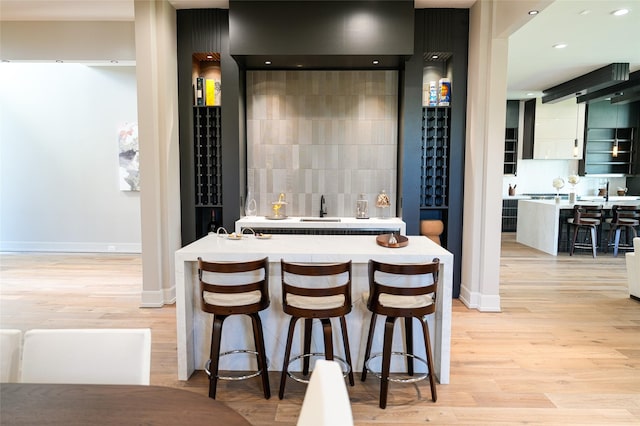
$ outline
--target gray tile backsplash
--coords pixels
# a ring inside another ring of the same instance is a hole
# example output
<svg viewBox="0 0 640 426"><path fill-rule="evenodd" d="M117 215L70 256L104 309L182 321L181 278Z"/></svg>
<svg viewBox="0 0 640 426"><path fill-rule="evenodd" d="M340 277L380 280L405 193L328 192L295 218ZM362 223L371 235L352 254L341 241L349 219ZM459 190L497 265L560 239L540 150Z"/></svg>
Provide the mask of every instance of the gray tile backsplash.
<svg viewBox="0 0 640 426"><path fill-rule="evenodd" d="M369 200L369 216L376 216L375 199L378 192L384 189L391 198L391 211L395 213L396 201L398 106L398 71L247 71L247 147L248 186L257 202L257 215L271 215L272 202L277 200L280 193L285 193L287 202L286 214L290 216L318 216L320 209L320 196L325 195L328 216L354 216L356 201L360 193L365 193Z"/></svg>

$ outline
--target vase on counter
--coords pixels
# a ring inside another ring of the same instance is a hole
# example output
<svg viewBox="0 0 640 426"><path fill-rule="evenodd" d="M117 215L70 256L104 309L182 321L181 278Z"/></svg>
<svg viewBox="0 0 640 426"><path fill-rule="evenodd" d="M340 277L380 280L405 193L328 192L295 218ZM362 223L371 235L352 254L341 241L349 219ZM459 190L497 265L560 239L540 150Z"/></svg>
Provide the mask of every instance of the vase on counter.
<svg viewBox="0 0 640 426"><path fill-rule="evenodd" d="M386 193L385 190L381 190L376 199L376 207L380 210L379 218L388 218L389 213L390 201L389 197Z"/></svg>
<svg viewBox="0 0 640 426"><path fill-rule="evenodd" d="M256 215L257 211L257 204L255 199L251 190L250 189L247 193L245 203L245 216L247 216L251 217Z"/></svg>

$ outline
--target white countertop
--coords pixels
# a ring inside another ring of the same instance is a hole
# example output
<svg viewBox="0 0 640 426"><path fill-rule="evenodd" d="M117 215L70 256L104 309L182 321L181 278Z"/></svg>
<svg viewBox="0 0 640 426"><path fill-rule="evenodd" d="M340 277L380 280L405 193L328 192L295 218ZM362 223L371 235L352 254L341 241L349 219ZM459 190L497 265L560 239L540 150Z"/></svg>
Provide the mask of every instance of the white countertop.
<svg viewBox="0 0 640 426"><path fill-rule="evenodd" d="M244 228L275 228L298 229L350 229L399 231L401 235L406 235L406 223L400 218L395 217L389 218L380 218L358 219L354 217L326 217L322 218L314 217L289 217L277 220L269 219L263 216L246 216L236 221L234 232L241 233Z"/></svg>

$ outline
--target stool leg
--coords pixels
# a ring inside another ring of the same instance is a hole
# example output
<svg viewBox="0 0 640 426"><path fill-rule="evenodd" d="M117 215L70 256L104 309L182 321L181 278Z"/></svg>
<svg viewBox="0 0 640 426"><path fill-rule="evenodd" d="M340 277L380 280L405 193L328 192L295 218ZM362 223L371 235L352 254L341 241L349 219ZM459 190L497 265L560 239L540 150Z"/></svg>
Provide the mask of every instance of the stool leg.
<svg viewBox="0 0 640 426"><path fill-rule="evenodd" d="M431 391L433 403L437 401L437 395L433 362L432 356L431 345L429 334L428 324L425 317L420 320L423 330L424 339L425 343L425 350L427 358L428 371Z"/></svg>
<svg viewBox="0 0 640 426"><path fill-rule="evenodd" d="M303 352L303 354L307 354L311 353L311 341L313 320L310 318L306 318L304 321ZM309 374L309 370L310 358L305 356L303 359L303 375L305 376Z"/></svg>
<svg viewBox="0 0 640 426"><path fill-rule="evenodd" d="M223 323L226 318L224 315L214 315L212 327L212 334L210 352L210 366L209 389L209 397L215 400L216 396L218 374L219 359L220 351L220 347Z"/></svg>
<svg viewBox="0 0 640 426"><path fill-rule="evenodd" d="M570 256L572 256L574 252L576 240L577 240L578 233L579 227L575 225L574 226L574 230L573 237L571 242L570 251Z"/></svg>
<svg viewBox="0 0 640 426"><path fill-rule="evenodd" d="M617 257L618 253L620 237L621 229L619 226L618 228L616 228L614 240L614 257Z"/></svg>
<svg viewBox="0 0 640 426"><path fill-rule="evenodd" d="M404 317L405 325L405 348L407 354L414 354L413 345L413 336L412 317ZM413 366L414 366L412 357L407 357L407 371L409 376L414 376L414 370Z"/></svg>
<svg viewBox="0 0 640 426"><path fill-rule="evenodd" d="M392 349L393 331L396 318L394 317L387 317L385 323L384 337L382 361L381 376L380 398L379 405L382 409L386 408L390 370L390 362Z"/></svg>
<svg viewBox="0 0 640 426"><path fill-rule="evenodd" d="M261 372L263 391L265 399L269 399L271 395L269 381L269 376L268 367L266 359L266 353L262 325L260 317L258 313L249 314L252 320L254 338L256 350L258 352L257 357L258 368Z"/></svg>
<svg viewBox="0 0 640 426"><path fill-rule="evenodd" d="M332 335L332 327L331 322L329 318L323 318L321 320L323 331L324 342L325 358L327 360L333 360L334 358L333 344Z"/></svg>
<svg viewBox="0 0 640 426"><path fill-rule="evenodd" d="M354 386L354 380L353 369L350 352L350 348L346 324L346 320L344 316L341 316L340 319L344 347L345 353L345 358L350 370L348 375L349 379L350 386Z"/></svg>
<svg viewBox="0 0 640 426"><path fill-rule="evenodd" d="M361 381L365 381L367 373L366 364L367 361L370 356L372 344L377 315L374 313L372 313L367 341L364 357L362 372L361 377Z"/></svg>
<svg viewBox="0 0 640 426"><path fill-rule="evenodd" d="M279 399L283 400L289 361L295 325L298 318L293 316L290 321L286 345L282 370L279 391Z"/></svg>
<svg viewBox="0 0 640 426"><path fill-rule="evenodd" d="M592 248L593 257L595 258L596 257L597 247L597 239L596 228L594 227L590 227L591 238Z"/></svg>

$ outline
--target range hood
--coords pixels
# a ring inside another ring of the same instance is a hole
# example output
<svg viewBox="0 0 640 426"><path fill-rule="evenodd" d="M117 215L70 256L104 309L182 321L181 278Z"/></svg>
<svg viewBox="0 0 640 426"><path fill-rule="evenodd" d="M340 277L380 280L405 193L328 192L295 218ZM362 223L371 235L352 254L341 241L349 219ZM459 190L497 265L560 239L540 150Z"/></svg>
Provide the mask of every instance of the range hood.
<svg viewBox="0 0 640 426"><path fill-rule="evenodd" d="M357 1L350 0L329 2L312 0L302 2L280 1L230 0L229 7L230 54L243 69L384 69L397 68L414 52L414 2L401 0Z"/></svg>

